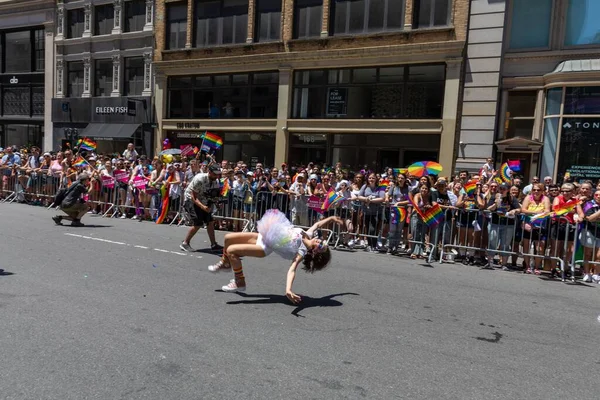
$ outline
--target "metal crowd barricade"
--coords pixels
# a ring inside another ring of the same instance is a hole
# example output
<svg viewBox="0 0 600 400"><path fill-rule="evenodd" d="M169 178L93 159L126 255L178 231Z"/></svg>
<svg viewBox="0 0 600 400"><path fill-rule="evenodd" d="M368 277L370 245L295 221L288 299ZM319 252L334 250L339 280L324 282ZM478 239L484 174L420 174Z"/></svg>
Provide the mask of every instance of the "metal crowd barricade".
<svg viewBox="0 0 600 400"><path fill-rule="evenodd" d="M252 230L252 221L251 204L245 202L247 194L253 192L249 191L245 192L244 196L237 196L230 191L226 197L213 206L213 215L216 220L225 221L234 229L231 230L238 232L246 232Z"/></svg>
<svg viewBox="0 0 600 400"><path fill-rule="evenodd" d="M571 281L575 283L575 275L574 271L577 266L582 266L584 270L584 274L592 275L592 270L594 270L596 275L600 275L600 222L591 222L585 221L577 224L576 229L571 267Z"/></svg>

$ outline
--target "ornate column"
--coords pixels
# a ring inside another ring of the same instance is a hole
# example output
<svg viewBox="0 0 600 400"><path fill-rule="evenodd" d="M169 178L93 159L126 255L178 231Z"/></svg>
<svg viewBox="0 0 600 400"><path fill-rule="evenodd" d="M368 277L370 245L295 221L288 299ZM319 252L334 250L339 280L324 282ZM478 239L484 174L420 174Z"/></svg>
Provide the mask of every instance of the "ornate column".
<svg viewBox="0 0 600 400"><path fill-rule="evenodd" d="M254 42L254 29L255 25L256 5L256 0L249 0L248 3L248 17L247 36L246 43L250 43Z"/></svg>
<svg viewBox="0 0 600 400"><path fill-rule="evenodd" d="M56 98L61 98L65 97L64 76L64 72L65 62L61 59L57 59L56 62Z"/></svg>
<svg viewBox="0 0 600 400"><path fill-rule="evenodd" d="M152 96L152 53L144 53L143 58L144 56L144 83L142 95L145 96Z"/></svg>
<svg viewBox="0 0 600 400"><path fill-rule="evenodd" d="M90 4L85 4L84 7L84 29L82 37L91 37L92 33L91 29L92 17L92 5Z"/></svg>
<svg viewBox="0 0 600 400"><path fill-rule="evenodd" d="M91 64L92 60L91 60L90 56L87 56L83 58L84 68L84 85L83 90L82 97L86 98L87 97L91 97Z"/></svg>
<svg viewBox="0 0 600 400"><path fill-rule="evenodd" d="M114 24L113 28L111 32L113 34L118 34L122 33L122 17L123 11L122 13L123 0L113 0L114 8Z"/></svg>
<svg viewBox="0 0 600 400"><path fill-rule="evenodd" d="M321 32L320 36L323 37L328 37L329 35L329 20L331 8L331 0L323 0L322 11L322 21Z"/></svg>
<svg viewBox="0 0 600 400"><path fill-rule="evenodd" d="M112 89L111 93L111 97L120 97L121 93L120 89L121 63L121 55L113 55L112 58L113 66Z"/></svg>
<svg viewBox="0 0 600 400"><path fill-rule="evenodd" d="M143 30L146 31L153 31L153 25L154 17L153 19L154 9L154 0L146 0L146 7L145 24Z"/></svg>
<svg viewBox="0 0 600 400"><path fill-rule="evenodd" d="M415 0L406 0L405 6L404 23L404 30L408 31L412 30L413 20L413 1Z"/></svg>
<svg viewBox="0 0 600 400"><path fill-rule="evenodd" d="M58 0L57 2L56 31L56 40L61 40L65 38L64 29L65 31L65 10L63 0Z"/></svg>

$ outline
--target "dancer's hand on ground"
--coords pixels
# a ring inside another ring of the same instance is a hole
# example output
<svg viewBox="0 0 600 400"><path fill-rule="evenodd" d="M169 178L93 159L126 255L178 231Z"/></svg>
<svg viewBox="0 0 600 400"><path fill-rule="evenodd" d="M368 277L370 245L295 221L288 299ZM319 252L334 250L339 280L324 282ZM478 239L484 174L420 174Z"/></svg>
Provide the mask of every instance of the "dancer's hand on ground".
<svg viewBox="0 0 600 400"><path fill-rule="evenodd" d="M290 291L286 292L286 297L294 304L298 304L302 300L301 297Z"/></svg>

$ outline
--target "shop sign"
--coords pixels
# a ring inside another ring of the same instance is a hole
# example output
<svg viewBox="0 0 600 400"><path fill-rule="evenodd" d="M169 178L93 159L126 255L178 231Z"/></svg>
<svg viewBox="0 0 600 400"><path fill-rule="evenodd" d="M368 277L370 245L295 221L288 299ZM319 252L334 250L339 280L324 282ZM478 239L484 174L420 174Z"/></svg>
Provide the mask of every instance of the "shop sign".
<svg viewBox="0 0 600 400"><path fill-rule="evenodd" d="M584 165L574 165L566 170L570 175L579 179L600 179L600 166Z"/></svg>
<svg viewBox="0 0 600 400"><path fill-rule="evenodd" d="M186 132L175 132L177 140L178 139L201 139L203 134L204 133Z"/></svg>
<svg viewBox="0 0 600 400"><path fill-rule="evenodd" d="M184 122L186 123L177 123L176 126L177 129L200 129L200 123L188 122Z"/></svg>
<svg viewBox="0 0 600 400"><path fill-rule="evenodd" d="M95 107L95 113L99 115L122 114L126 114L128 111L128 107Z"/></svg>
<svg viewBox="0 0 600 400"><path fill-rule="evenodd" d="M327 116L343 116L347 115L347 110L348 88L328 88L327 111Z"/></svg>

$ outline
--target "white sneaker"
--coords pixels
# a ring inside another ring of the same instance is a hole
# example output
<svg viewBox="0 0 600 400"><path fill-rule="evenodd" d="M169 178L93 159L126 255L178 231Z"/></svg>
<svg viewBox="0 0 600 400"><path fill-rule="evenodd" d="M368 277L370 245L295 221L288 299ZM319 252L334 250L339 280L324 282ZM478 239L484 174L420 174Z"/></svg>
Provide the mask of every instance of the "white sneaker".
<svg viewBox="0 0 600 400"><path fill-rule="evenodd" d="M180 249L186 252L193 252L194 250L190 245L185 243L181 243L179 247L180 247Z"/></svg>
<svg viewBox="0 0 600 400"><path fill-rule="evenodd" d="M126 214L122 214L124 215L121 215L120 219L126 219L127 218Z"/></svg>
<svg viewBox="0 0 600 400"><path fill-rule="evenodd" d="M132 217L132 220L140 220L141 218L137 215L136 215Z"/></svg>
<svg viewBox="0 0 600 400"><path fill-rule="evenodd" d="M592 278L589 274L585 274L583 278L583 282L592 282Z"/></svg>
<svg viewBox="0 0 600 400"><path fill-rule="evenodd" d="M593 282L596 283L600 283L600 275L595 274L591 276Z"/></svg>
<svg viewBox="0 0 600 400"><path fill-rule="evenodd" d="M246 288L246 286L244 286L238 287L235 281L235 279L231 279L228 285L223 286L222 289L225 292L245 292Z"/></svg>
<svg viewBox="0 0 600 400"><path fill-rule="evenodd" d="M230 271L231 269L231 267L224 264L223 260L219 260L216 264L208 266L208 270L211 272L215 273L219 272Z"/></svg>
<svg viewBox="0 0 600 400"><path fill-rule="evenodd" d="M353 239L352 239L348 242L347 247L349 248L353 248L355 246L355 242L357 242Z"/></svg>

